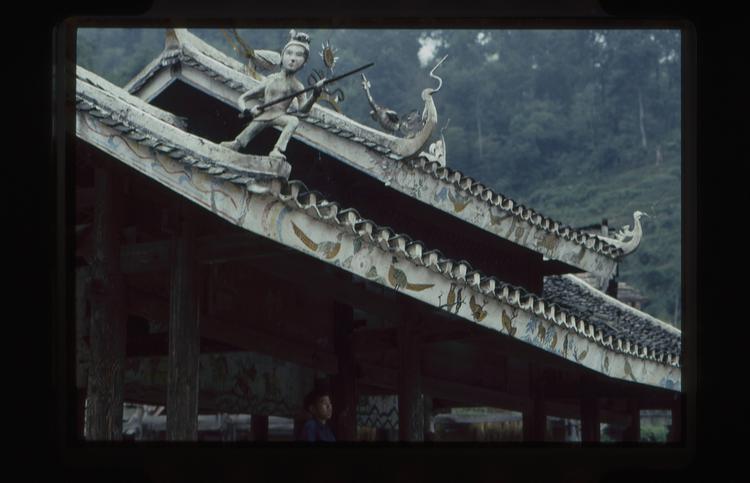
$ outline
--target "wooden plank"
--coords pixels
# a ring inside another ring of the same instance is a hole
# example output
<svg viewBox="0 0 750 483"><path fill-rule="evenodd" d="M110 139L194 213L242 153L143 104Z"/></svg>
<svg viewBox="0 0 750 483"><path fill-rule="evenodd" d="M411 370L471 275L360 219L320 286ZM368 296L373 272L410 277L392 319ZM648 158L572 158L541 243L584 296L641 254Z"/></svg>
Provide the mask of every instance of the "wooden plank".
<svg viewBox="0 0 750 483"><path fill-rule="evenodd" d="M125 321L123 307L123 280L119 270L118 211L116 204L113 174L100 167L95 170L95 192L96 200L94 216L93 244L94 250L91 266L90 294L91 298L90 351L91 362L88 375L85 437L89 440L120 440L122 436L122 419L125 343Z"/></svg>
<svg viewBox="0 0 750 483"><path fill-rule="evenodd" d="M198 323L197 284L197 266L195 240L195 228L192 221L183 210L180 222L180 231L174 242L173 263L171 278L169 335L169 362L167 392L167 439L171 441L197 441L197 425L199 382L198 378L200 347L200 335Z"/></svg>

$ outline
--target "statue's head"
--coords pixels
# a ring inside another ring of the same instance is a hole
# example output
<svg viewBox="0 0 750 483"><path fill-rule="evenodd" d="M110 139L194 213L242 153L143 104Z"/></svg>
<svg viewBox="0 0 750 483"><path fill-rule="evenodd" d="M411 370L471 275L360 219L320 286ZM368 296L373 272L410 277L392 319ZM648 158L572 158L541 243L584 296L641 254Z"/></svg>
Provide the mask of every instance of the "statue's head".
<svg viewBox="0 0 750 483"><path fill-rule="evenodd" d="M281 67L286 70L292 72L298 71L306 62L309 56L310 44L309 46L310 38L306 33L301 32L297 32L293 28L289 33L290 39L281 51Z"/></svg>

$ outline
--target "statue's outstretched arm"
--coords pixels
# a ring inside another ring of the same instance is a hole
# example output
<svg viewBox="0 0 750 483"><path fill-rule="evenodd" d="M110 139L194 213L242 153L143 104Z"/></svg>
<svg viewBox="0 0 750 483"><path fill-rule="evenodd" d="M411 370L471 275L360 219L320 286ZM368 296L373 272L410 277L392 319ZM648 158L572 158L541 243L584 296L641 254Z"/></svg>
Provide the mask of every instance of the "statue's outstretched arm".
<svg viewBox="0 0 750 483"><path fill-rule="evenodd" d="M241 95L238 102L240 111L245 111L247 108L246 104L247 100L252 98L257 97L264 92L266 85L267 81L262 81L257 84L252 88Z"/></svg>

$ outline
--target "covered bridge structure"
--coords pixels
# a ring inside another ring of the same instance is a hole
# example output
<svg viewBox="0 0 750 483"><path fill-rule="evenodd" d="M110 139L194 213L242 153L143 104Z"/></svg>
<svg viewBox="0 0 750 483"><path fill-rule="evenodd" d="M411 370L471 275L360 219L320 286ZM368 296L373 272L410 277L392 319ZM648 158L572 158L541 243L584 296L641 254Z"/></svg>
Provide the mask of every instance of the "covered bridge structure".
<svg viewBox="0 0 750 483"><path fill-rule="evenodd" d="M448 407L489 406L522 412L524 440L543 441L547 416L581 419L582 441L598 441L602 421L622 421L628 426L624 440L638 441L640 409L671 409L673 440L681 438L681 335L678 330L607 295L571 274L586 272L613 279L622 253L594 235L570 228L512 200L436 160L426 149L438 115L430 92L426 93L423 131L404 139L363 125L319 104L301 120L283 160L248 154L269 151L278 134L269 128L240 153L218 145L243 129L236 110L239 96L259 81L239 62L226 56L184 29L169 29L163 53L122 89L77 66L75 93L75 187L76 367L80 433L90 440L122 439L122 401L165 406L167 439L198 440L198 413L248 413L260 427L273 415L301 419L303 397L320 379L330 383L334 405L333 428L339 441L356 441L358 427L396 429L402 441L422 441L429 436L429 416Z"/></svg>

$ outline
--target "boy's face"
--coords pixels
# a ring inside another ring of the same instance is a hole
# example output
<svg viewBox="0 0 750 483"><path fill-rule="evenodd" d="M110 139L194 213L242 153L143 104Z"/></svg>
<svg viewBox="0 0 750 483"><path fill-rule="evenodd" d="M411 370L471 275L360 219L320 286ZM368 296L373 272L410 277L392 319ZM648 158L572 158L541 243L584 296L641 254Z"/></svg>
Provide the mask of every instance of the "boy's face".
<svg viewBox="0 0 750 483"><path fill-rule="evenodd" d="M300 46L296 45L292 45L284 50L282 58L282 67L287 71L292 73L298 71L303 66L306 61L305 50Z"/></svg>
<svg viewBox="0 0 750 483"><path fill-rule="evenodd" d="M323 421L329 420L332 416L332 405L330 399L330 397L326 395L321 397L313 404L309 408L312 415L317 419Z"/></svg>

